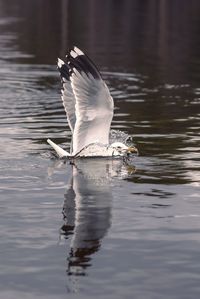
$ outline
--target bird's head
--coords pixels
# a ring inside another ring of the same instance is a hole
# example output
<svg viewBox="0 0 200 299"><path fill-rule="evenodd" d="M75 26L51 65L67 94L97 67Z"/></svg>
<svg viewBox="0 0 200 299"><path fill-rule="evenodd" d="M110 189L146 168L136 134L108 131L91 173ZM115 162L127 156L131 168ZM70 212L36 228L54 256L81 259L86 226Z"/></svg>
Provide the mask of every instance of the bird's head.
<svg viewBox="0 0 200 299"><path fill-rule="evenodd" d="M137 154L138 155L139 153L136 147L134 146L127 146L124 144L120 142L115 142L111 144L111 147L116 150L122 155L128 154L127 155L133 154Z"/></svg>

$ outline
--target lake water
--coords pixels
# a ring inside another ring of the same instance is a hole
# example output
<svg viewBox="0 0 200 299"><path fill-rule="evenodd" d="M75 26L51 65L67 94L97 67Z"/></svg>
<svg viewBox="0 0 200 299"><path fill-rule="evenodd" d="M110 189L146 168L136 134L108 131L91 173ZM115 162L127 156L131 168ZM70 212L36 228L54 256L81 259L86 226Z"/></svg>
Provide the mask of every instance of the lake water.
<svg viewBox="0 0 200 299"><path fill-rule="evenodd" d="M200 290L200 137L200 37L199 1L130 1L78 1L0 0L0 138L1 142L0 157L0 299L34 298L59 299L67 298L152 299L194 299L199 298ZM57 56L62 58L74 44L86 52L98 65L115 101L115 114L111 127L132 135L140 154L130 167L120 161L90 159L78 161L75 166L53 158L52 151L45 139L50 138L64 147L69 147L71 137L60 98L60 81L56 66Z"/></svg>

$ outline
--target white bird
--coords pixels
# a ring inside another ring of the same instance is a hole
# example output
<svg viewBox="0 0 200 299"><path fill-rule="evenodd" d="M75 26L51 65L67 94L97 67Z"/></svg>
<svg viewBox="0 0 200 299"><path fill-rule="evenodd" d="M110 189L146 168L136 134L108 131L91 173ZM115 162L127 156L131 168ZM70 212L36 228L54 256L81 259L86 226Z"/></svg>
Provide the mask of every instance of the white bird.
<svg viewBox="0 0 200 299"><path fill-rule="evenodd" d="M127 145L120 142L115 142L109 145L109 135L111 123L113 116L114 104L108 88L101 76L97 68L91 60L81 50L76 47L66 56L66 63L58 58L58 69L60 73L63 87L61 96L67 117L68 123L72 133L72 139L70 153L64 150L49 139L47 141L54 149L60 158L67 157L101 157L125 156L131 153L138 153L138 150L134 146L128 147Z"/></svg>

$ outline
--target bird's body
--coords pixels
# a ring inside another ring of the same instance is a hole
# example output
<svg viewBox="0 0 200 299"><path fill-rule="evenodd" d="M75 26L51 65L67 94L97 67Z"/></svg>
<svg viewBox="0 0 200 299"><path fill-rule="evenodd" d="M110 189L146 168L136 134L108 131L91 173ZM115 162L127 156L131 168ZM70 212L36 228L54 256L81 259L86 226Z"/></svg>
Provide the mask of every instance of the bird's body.
<svg viewBox="0 0 200 299"><path fill-rule="evenodd" d="M72 139L70 153L64 150L49 139L47 141L54 149L60 158L67 157L109 157L124 156L130 153L137 152L136 147L130 147L120 142L115 142L109 145L109 136L114 107L113 100L106 84L102 79L98 70L91 60L78 48L74 47L67 56L67 64L60 59L58 59L58 68L60 73L63 86L62 93L62 99L69 126L72 132Z"/></svg>

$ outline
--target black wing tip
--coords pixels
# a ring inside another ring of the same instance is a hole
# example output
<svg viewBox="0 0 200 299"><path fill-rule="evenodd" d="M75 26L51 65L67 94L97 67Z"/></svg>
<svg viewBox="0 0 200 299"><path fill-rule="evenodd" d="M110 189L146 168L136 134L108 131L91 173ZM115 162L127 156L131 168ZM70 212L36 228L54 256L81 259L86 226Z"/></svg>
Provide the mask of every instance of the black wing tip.
<svg viewBox="0 0 200 299"><path fill-rule="evenodd" d="M72 48L67 56L67 59L69 67L73 70L73 68L77 69L80 72L85 72L88 77L90 73L95 79L101 79L101 77L100 73L98 69L92 60L81 50L78 47L74 46L73 49Z"/></svg>
<svg viewBox="0 0 200 299"><path fill-rule="evenodd" d="M74 46L73 48L69 50L69 54L66 55L66 63L58 57L58 64L57 62L59 72L60 72L62 80L63 78L70 81L70 76L74 73L73 69L77 70L79 73L84 72L87 76L92 75L94 79L101 79L101 77L100 73L98 69L91 59L81 50L78 47Z"/></svg>
<svg viewBox="0 0 200 299"><path fill-rule="evenodd" d="M70 79L71 71L69 67L64 61L59 58L58 57L57 63L57 67L60 73L60 74L62 81L68 80L69 81Z"/></svg>

